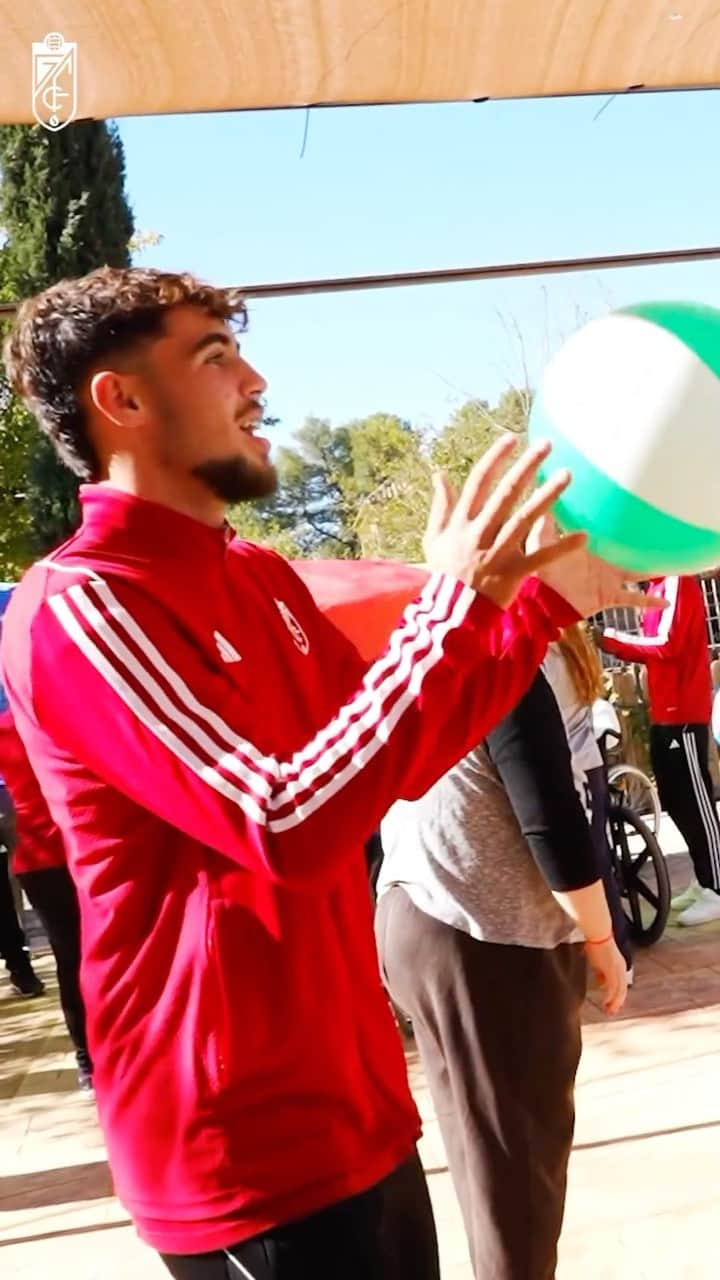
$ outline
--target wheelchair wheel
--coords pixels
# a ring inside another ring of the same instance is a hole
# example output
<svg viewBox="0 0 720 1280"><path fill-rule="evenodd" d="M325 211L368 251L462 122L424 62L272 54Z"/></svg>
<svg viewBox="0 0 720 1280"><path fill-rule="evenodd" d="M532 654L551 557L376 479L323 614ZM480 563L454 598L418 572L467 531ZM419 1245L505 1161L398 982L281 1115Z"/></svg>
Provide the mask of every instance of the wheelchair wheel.
<svg viewBox="0 0 720 1280"><path fill-rule="evenodd" d="M636 766L621 762L610 766L608 773L608 784L619 795L619 801L638 814L655 836L659 836L662 813L657 789L645 772Z"/></svg>
<svg viewBox="0 0 720 1280"><path fill-rule="evenodd" d="M612 806L609 820L615 875L633 940L638 945L649 946L662 936L668 919L671 895L670 880L666 862L657 840L646 824L627 806L620 804Z"/></svg>

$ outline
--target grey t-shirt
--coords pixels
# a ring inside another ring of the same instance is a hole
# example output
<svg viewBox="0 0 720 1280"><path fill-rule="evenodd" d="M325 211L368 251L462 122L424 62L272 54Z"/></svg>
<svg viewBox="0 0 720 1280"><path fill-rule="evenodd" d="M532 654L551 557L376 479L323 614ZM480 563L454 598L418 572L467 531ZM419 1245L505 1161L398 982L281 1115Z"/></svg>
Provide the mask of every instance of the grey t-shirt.
<svg viewBox="0 0 720 1280"><path fill-rule="evenodd" d="M502 779L486 742L476 747L417 801L395 803L381 826L381 837L385 856L378 883L379 895L393 885L402 885L419 910L480 940L547 949L582 936L548 888L577 888L595 882L597 875L589 828L573 783L569 751L558 706L543 676L539 675L523 702L496 732L505 734L499 745L491 736L492 749L503 770ZM525 835L515 814L522 812Z"/></svg>

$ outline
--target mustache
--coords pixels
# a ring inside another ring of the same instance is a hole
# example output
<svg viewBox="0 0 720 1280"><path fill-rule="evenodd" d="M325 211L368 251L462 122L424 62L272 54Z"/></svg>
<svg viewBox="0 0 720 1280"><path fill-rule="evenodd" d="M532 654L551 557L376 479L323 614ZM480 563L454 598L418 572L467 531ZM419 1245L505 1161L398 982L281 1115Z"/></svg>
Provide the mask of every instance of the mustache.
<svg viewBox="0 0 720 1280"><path fill-rule="evenodd" d="M272 422L272 418L268 416L267 409L267 401L263 398L254 397L246 401L241 410L239 410L236 416L238 421L246 420L250 416L256 416L261 423Z"/></svg>

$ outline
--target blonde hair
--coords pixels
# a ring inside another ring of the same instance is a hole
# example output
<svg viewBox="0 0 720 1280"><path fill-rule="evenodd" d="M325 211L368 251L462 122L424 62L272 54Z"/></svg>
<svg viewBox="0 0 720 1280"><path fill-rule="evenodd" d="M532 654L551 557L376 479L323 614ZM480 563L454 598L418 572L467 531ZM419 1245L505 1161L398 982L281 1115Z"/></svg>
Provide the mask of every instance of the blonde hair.
<svg viewBox="0 0 720 1280"><path fill-rule="evenodd" d="M580 622L565 629L559 638L558 646L566 662L579 702L590 706L595 700L604 696L602 666L598 653L589 636L585 623Z"/></svg>

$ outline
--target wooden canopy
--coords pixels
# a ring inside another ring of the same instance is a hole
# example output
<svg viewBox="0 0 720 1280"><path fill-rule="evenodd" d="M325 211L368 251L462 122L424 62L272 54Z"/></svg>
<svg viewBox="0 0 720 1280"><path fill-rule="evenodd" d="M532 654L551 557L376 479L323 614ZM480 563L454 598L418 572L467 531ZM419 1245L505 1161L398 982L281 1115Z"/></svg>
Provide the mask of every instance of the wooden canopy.
<svg viewBox="0 0 720 1280"><path fill-rule="evenodd" d="M1 0L0 123L33 121L32 45L54 32L77 45L77 118L338 104L365 104L567 95L716 86L720 80L720 11L715 0L30 0Z"/></svg>

